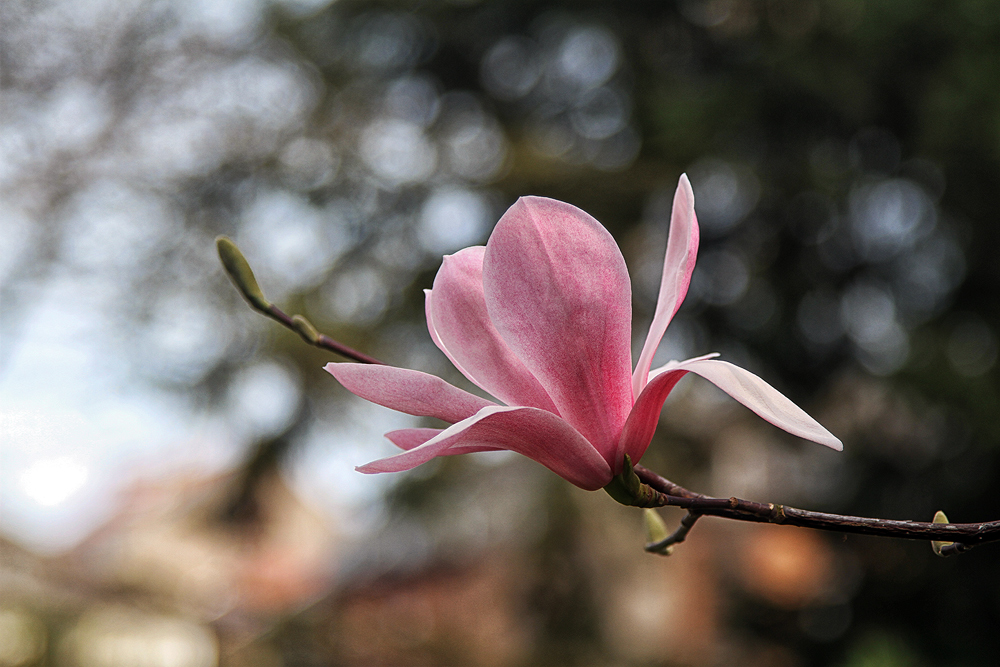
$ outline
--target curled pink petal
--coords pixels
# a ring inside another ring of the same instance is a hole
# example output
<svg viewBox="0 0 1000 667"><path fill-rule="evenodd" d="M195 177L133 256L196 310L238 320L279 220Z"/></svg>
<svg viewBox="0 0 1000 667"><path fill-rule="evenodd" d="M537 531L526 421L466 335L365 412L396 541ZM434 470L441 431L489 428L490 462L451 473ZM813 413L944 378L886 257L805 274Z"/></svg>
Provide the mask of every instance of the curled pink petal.
<svg viewBox="0 0 1000 667"><path fill-rule="evenodd" d="M592 445L568 424L553 413L535 408L490 406L482 409L476 414L451 426L422 444L402 453L356 468L362 473L396 472L411 469L437 456L445 455L455 448L494 447L520 453L540 463L577 486L589 490L597 490L610 482L612 476L610 466Z"/></svg>
<svg viewBox="0 0 1000 667"><path fill-rule="evenodd" d="M631 309L631 288L625 262L613 238L593 217L568 204L540 197L522 197L503 215L488 241L484 260L483 279L487 310L498 332L548 393L560 415L609 459L614 454L620 432L632 404L630 345Z"/></svg>
<svg viewBox="0 0 1000 667"><path fill-rule="evenodd" d="M383 365L352 363L329 363L325 367L343 386L353 393L379 405L412 415L435 417L454 424L473 415L483 408L495 404L451 385L440 378L418 371Z"/></svg>
<svg viewBox="0 0 1000 667"><path fill-rule="evenodd" d="M652 322L632 378L633 396L638 397L646 384L654 354L670 322L680 307L687 293L694 268L699 244L699 229L695 213L693 192L687 176L682 174L674 198L666 252L657 304Z"/></svg>
<svg viewBox="0 0 1000 667"><path fill-rule="evenodd" d="M556 408L538 381L511 350L498 333L487 313L483 287L483 261L485 246L474 246L445 257L434 281L433 289L426 292L425 307L429 330L435 343L462 373L471 381L509 405L536 407L554 412Z"/></svg>
<svg viewBox="0 0 1000 667"><path fill-rule="evenodd" d="M410 450L425 443L440 434L445 429L423 428L411 428L391 431L384 436L403 450ZM454 446L447 450L443 455L453 455L486 451L499 451L501 448L490 446Z"/></svg>
<svg viewBox="0 0 1000 667"><path fill-rule="evenodd" d="M665 372L688 371L702 376L770 423L796 436L842 451L842 442L786 397L753 373L727 362L713 359L699 358L680 362L672 362L659 369Z"/></svg>

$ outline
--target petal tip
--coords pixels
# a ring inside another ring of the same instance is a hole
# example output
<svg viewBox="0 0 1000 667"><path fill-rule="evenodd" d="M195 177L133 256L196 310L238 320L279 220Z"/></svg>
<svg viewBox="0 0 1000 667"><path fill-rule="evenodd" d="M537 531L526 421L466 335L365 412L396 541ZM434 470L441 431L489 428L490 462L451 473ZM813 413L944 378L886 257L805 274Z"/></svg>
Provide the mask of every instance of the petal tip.
<svg viewBox="0 0 1000 667"><path fill-rule="evenodd" d="M693 188L689 179L686 173L685 173L680 176L677 189L677 194L682 196L693 210L694 204L694 197Z"/></svg>
<svg viewBox="0 0 1000 667"><path fill-rule="evenodd" d="M511 209L522 206L529 214L538 213L543 214L549 212L559 212L575 216L583 215L589 218L590 216L577 206L563 201L547 197L535 195L527 195L519 197Z"/></svg>
<svg viewBox="0 0 1000 667"><path fill-rule="evenodd" d="M543 205L546 200L545 198L533 195L528 195L524 196L520 196L508 210L509 212L520 215L530 215Z"/></svg>

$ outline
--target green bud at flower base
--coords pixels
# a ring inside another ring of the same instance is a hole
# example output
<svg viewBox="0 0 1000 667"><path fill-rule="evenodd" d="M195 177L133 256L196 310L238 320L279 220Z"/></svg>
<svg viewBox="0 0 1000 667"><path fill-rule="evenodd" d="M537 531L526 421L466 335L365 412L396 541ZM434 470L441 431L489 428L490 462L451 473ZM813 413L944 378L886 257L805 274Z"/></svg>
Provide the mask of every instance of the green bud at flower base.
<svg viewBox="0 0 1000 667"><path fill-rule="evenodd" d="M612 478L611 482L603 488L612 498L623 505L639 507L649 507L654 506L657 493L647 485L641 482L635 472L630 457L627 453L624 457L623 468L621 473Z"/></svg>
<svg viewBox="0 0 1000 667"><path fill-rule="evenodd" d="M271 306L260 288L249 264L235 243L227 237L219 236L216 240L217 250L221 261L228 274L241 293L252 306L258 310L265 311Z"/></svg>

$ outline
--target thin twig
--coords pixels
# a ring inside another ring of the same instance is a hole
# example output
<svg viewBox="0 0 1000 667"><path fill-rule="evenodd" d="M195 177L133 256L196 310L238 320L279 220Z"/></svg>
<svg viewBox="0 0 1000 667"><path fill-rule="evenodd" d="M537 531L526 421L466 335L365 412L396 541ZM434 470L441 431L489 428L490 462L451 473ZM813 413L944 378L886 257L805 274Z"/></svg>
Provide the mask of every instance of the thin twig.
<svg viewBox="0 0 1000 667"><path fill-rule="evenodd" d="M299 334L306 343L335 353L361 363L385 365L382 361L351 348L322 333L318 333L309 322L300 316L289 316L272 303L267 309L258 309L254 303L249 304L255 309L291 330Z"/></svg>
<svg viewBox="0 0 1000 667"><path fill-rule="evenodd" d="M684 542L690 530L702 515L698 512L688 511L675 531L665 538L659 541L646 544L644 548L647 552L665 555L670 555L673 545Z"/></svg>
<svg viewBox="0 0 1000 667"><path fill-rule="evenodd" d="M252 308L297 333L306 343L362 363L385 365L381 361L351 348L320 332L304 317L300 315L289 316L266 298L258 283L253 271L245 257L233 241L225 236L219 236L216 240L217 251L224 268L236 287Z"/></svg>
<svg viewBox="0 0 1000 667"><path fill-rule="evenodd" d="M634 471L640 480L658 494L651 506L678 506L702 514L744 521L774 523L830 531L899 538L953 542L941 548L941 555L960 553L980 544L1000 540L1000 521L977 523L938 523L894 520L849 516L803 510L783 505L759 503L735 498L713 498L690 491L637 464Z"/></svg>

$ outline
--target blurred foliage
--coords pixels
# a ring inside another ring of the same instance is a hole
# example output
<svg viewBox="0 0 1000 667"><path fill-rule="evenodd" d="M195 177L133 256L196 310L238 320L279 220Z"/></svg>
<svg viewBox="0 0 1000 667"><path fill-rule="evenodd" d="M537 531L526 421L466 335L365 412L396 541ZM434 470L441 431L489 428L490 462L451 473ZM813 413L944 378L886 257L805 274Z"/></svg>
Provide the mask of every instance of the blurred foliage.
<svg viewBox="0 0 1000 667"><path fill-rule="evenodd" d="M431 344L423 326L422 296L443 254L485 240L495 219L519 195L538 194L570 201L600 219L617 237L633 273L637 331L652 317L672 190L681 171L691 174L703 232L698 271L662 352L677 359L714 350L760 373L805 407L821 409L845 444L845 460L779 489L807 504L844 513L927 520L941 507L957 522L1000 517L1000 401L997 369L1000 269L991 252L1000 242L1000 3L990 0L695 0L626 3L480 0L464 2L274 2L255 19L222 21L190 2L36 3L11 1L3 8L3 191L6 226L2 289L4 356L9 357L34 300L50 280L74 280L135 376L182 393L201 408L227 414L248 444L243 486L221 513L232 520L253 514L252 482L320 439L336 443L347 407L345 394L319 369L330 357L249 312L218 269L211 238L230 234L247 254L269 297L289 312L302 312L326 333L379 358L465 382ZM730 589L727 624L742 645L766 647L755 664L878 665L991 665L1000 653L1000 582L996 547L938 562L927 545L854 538L837 547L861 574L826 606L788 610ZM546 529L529 541L537 557L529 606L540 627L530 664L605 663L593 572L579 554L580 511L562 486L534 494L548 514ZM461 485L474 464L446 462L422 474L401 475L385 500L392 516L419 515L431 505L439 522L477 492ZM644 463L688 485L712 479L716 445L671 424L668 417ZM316 637L310 615L282 620L270 637L289 664L310 664L301 649ZM291 407L258 419L235 407L240 390L255 383L284 389ZM325 644L314 655L341 655Z"/></svg>

